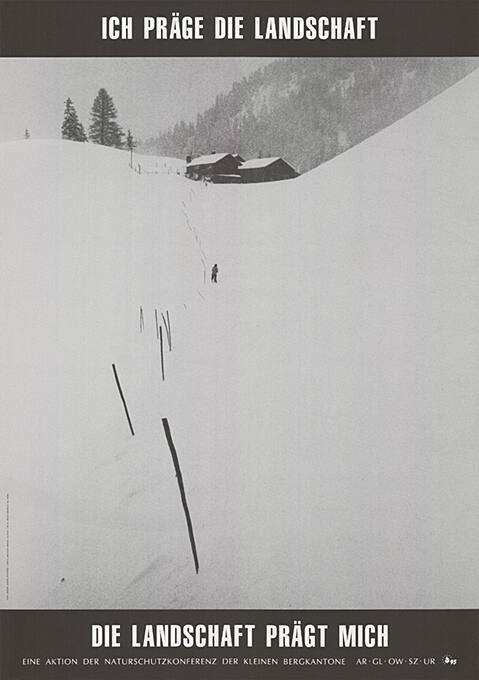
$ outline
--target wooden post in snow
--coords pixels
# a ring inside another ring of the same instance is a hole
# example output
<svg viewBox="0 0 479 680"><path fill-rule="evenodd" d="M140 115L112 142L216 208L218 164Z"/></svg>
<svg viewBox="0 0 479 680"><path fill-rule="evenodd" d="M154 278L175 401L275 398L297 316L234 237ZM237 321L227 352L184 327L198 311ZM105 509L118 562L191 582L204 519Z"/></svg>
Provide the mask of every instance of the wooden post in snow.
<svg viewBox="0 0 479 680"><path fill-rule="evenodd" d="M171 351L171 333L169 315L168 310L166 313L166 317L162 312L162 318L164 323L167 336L167 340L169 348L169 351Z"/></svg>
<svg viewBox="0 0 479 680"><path fill-rule="evenodd" d="M124 395L121 386L117 372L115 364L113 362L112 367L116 383L124 409L130 430L133 437L135 434L131 421L128 409Z"/></svg>
<svg viewBox="0 0 479 680"><path fill-rule="evenodd" d="M162 421L166 438L169 446L172 457L175 470L181 498L187 525L196 573L199 573L199 563L193 529L191 518L187 502L185 490L182 475L176 450L173 442L169 425L167 418L162 418Z"/></svg>
<svg viewBox="0 0 479 680"><path fill-rule="evenodd" d="M163 339L162 326L160 325L159 329L160 335L160 350L161 364L162 378L163 382L165 380L164 363L163 341Z"/></svg>

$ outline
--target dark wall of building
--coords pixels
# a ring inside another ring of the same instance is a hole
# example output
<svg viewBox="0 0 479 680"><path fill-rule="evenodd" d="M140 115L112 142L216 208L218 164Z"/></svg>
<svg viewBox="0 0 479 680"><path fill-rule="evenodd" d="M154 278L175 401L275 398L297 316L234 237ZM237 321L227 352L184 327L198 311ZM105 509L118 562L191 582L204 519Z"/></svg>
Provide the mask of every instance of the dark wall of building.
<svg viewBox="0 0 479 680"><path fill-rule="evenodd" d="M235 174L217 175L216 174L211 176L212 183L217 184L233 184L231 183L237 184L241 183L241 178L239 174Z"/></svg>
<svg viewBox="0 0 479 680"><path fill-rule="evenodd" d="M210 176L222 174L224 175L231 174L236 174L238 171L238 160L237 160L231 156L227 156L211 165L189 165L187 169L187 175L191 176L195 175L199 177Z"/></svg>
<svg viewBox="0 0 479 680"><path fill-rule="evenodd" d="M297 177L298 173L286 163L280 159L267 167L246 169L239 168L242 183L264 182L275 181Z"/></svg>

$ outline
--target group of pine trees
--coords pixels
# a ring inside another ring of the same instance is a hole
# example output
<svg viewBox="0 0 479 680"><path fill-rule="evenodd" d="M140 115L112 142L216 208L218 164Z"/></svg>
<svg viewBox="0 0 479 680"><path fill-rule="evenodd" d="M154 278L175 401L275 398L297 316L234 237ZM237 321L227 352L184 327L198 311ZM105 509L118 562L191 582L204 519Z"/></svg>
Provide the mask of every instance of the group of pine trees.
<svg viewBox="0 0 479 680"><path fill-rule="evenodd" d="M80 121L71 97L65 101L65 109L61 132L63 139L81 142L89 141L101 145L132 150L135 145L132 134L129 129L126 136L117 121L117 110L111 97L105 88L101 88L94 100L90 114L91 120L87 136L84 127Z"/></svg>

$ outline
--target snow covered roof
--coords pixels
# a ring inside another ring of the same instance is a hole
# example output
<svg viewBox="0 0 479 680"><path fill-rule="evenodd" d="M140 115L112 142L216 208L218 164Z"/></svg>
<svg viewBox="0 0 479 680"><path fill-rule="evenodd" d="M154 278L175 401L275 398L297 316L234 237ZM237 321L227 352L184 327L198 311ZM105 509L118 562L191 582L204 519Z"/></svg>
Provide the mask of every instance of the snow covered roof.
<svg viewBox="0 0 479 680"><path fill-rule="evenodd" d="M263 158L253 159L243 162L241 166L240 170L247 169L252 169L266 167L279 160L281 160L280 157L271 157L267 158Z"/></svg>
<svg viewBox="0 0 479 680"><path fill-rule="evenodd" d="M231 155L228 153L217 153L213 154L205 155L192 159L189 165L207 165L214 164L225 157Z"/></svg>

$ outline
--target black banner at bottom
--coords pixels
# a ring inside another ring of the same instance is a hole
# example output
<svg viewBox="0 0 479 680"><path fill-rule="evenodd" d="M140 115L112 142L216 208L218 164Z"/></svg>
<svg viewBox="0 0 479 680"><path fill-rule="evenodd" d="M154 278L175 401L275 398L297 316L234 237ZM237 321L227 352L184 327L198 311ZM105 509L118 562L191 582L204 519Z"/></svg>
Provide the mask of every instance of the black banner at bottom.
<svg viewBox="0 0 479 680"><path fill-rule="evenodd" d="M261 680L269 678L302 678L404 680L473 680L479 677L478 650L478 612L474 610L207 610L5 610L0 613L0 679L5 680L89 679L153 678L213 680Z"/></svg>

